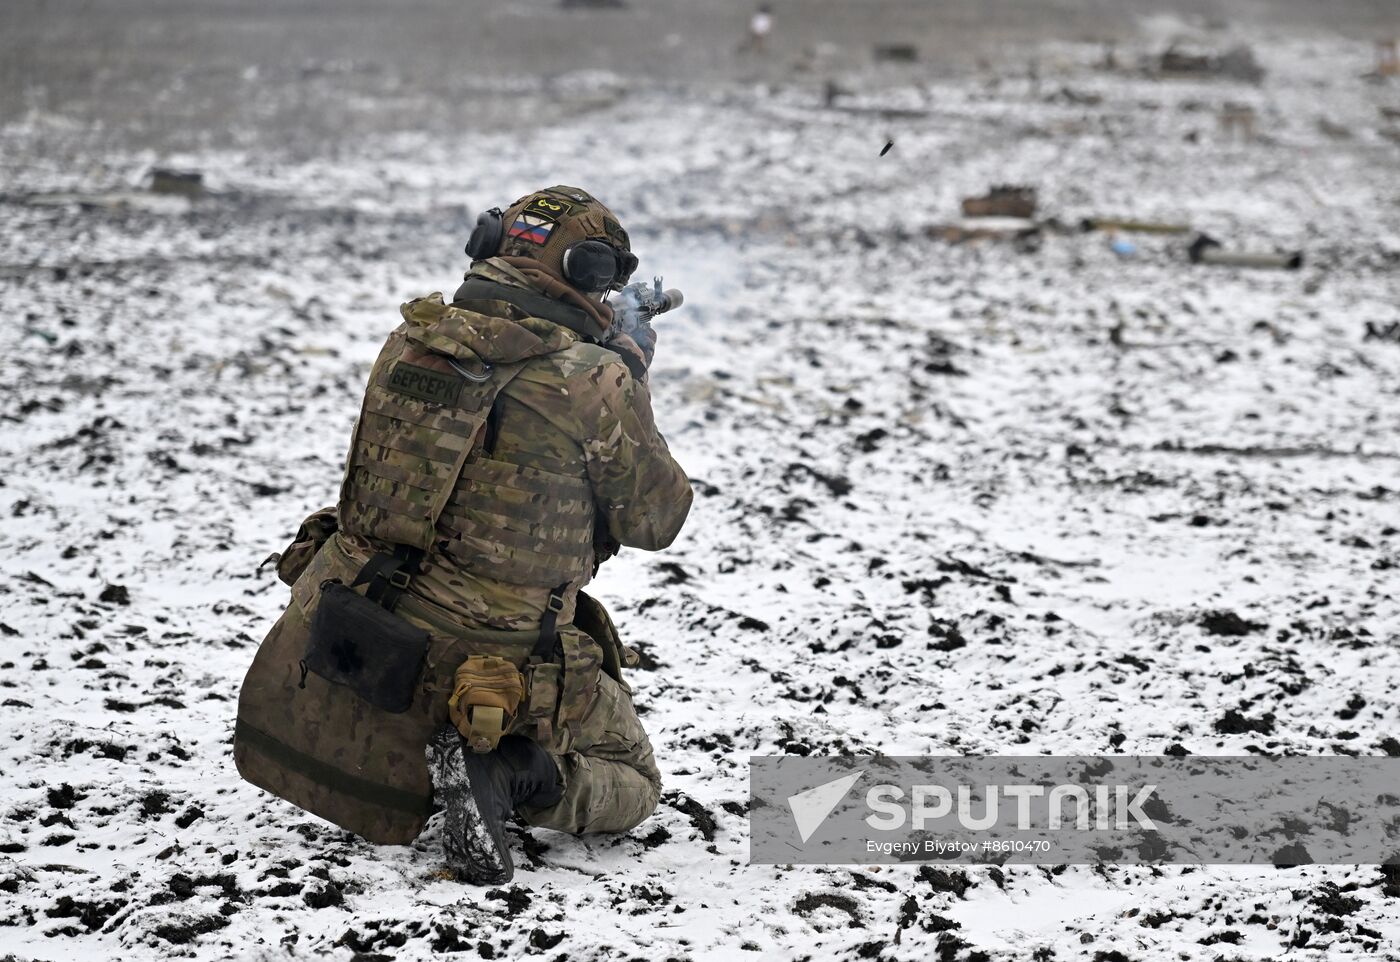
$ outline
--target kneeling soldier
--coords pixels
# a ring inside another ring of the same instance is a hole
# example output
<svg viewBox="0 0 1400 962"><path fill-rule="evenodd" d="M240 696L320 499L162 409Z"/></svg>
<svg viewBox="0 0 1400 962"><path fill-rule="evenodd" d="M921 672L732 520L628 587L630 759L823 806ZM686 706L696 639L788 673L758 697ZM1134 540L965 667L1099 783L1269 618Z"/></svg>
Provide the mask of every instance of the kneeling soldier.
<svg viewBox="0 0 1400 962"><path fill-rule="evenodd" d="M277 566L294 599L259 649L241 690L235 736L235 760L244 778L375 843L408 843L420 833L436 801L445 808L444 841L449 863L465 880L499 885L513 874L504 825L513 812L532 825L573 833L626 831L653 812L660 792L660 775L619 667L630 659L603 607L580 590L619 545L658 551L673 542L689 510L692 490L654 425L645 375L655 338L648 324L631 324L624 335L604 295L623 288L637 265L625 231L605 206L577 188L555 186L481 215L467 248L473 263L450 305L437 294L409 302L374 365L351 443L338 506L311 516Z"/></svg>

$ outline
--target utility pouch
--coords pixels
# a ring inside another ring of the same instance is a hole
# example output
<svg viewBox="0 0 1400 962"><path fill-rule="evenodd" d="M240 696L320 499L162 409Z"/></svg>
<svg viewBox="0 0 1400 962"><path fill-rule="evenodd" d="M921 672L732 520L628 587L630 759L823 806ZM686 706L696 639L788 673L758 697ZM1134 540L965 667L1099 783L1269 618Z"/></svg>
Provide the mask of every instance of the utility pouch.
<svg viewBox="0 0 1400 962"><path fill-rule="evenodd" d="M604 651L591 636L575 631L561 636L563 668L556 719L558 737L563 738L566 732L569 745L580 737L583 722L592 709L599 695L599 678L604 660Z"/></svg>
<svg viewBox="0 0 1400 962"><path fill-rule="evenodd" d="M279 579L289 586L293 585L321 547L337 530L336 507L328 507L315 512L303 521L292 541L285 550L270 557L268 561L274 561Z"/></svg>
<svg viewBox="0 0 1400 962"><path fill-rule="evenodd" d="M641 662L638 652L622 643L617 630L610 616L602 604L581 589L577 594L574 625L593 638L603 650L603 671L629 691L632 691L622 676L622 667L635 667Z"/></svg>
<svg viewBox="0 0 1400 962"><path fill-rule="evenodd" d="M448 702L449 716L472 750L482 753L494 750L500 739L512 726L524 695L525 682L515 664L504 658L488 655L472 655L455 670L454 690Z"/></svg>
<svg viewBox="0 0 1400 962"><path fill-rule="evenodd" d="M416 628L340 582L332 580L324 583L310 626L310 639L302 665L303 676L308 669L331 683L348 687L368 703L390 713L400 714L411 708L429 645L429 632Z"/></svg>
<svg viewBox="0 0 1400 962"><path fill-rule="evenodd" d="M534 729L532 738L548 751L558 753L569 751L581 736L583 722L597 699L599 691L599 677L604 659L602 648L589 635L573 626L563 632L558 631L557 618L565 606L565 594L569 586L566 582L552 590L540 623L539 635L525 667L526 691L525 722ZM596 605L592 600L580 594L585 604Z"/></svg>
<svg viewBox="0 0 1400 962"><path fill-rule="evenodd" d="M560 695L564 667L554 662L535 662L527 667L527 691L526 720L534 728L533 739L548 751L563 751L566 747L555 742L559 734L554 723Z"/></svg>

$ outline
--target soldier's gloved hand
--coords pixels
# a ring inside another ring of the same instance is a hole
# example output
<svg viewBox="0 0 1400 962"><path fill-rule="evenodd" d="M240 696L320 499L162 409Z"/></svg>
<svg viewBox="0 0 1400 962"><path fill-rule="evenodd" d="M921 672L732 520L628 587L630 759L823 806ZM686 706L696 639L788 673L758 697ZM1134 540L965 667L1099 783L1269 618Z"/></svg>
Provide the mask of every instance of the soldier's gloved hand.
<svg viewBox="0 0 1400 962"><path fill-rule="evenodd" d="M616 334L603 345L618 354L628 367L634 378L640 381L645 379L651 358L631 336L624 334ZM655 337L653 332L651 343L654 347Z"/></svg>
<svg viewBox="0 0 1400 962"><path fill-rule="evenodd" d="M657 333L648 318L625 333L637 346L644 358L645 366L649 369L654 357L657 338Z"/></svg>
<svg viewBox="0 0 1400 962"><path fill-rule="evenodd" d="M627 337L638 349L644 368L649 368L654 356L657 334L650 321L657 308L657 293L651 285L639 282L623 288L613 302L613 324L610 330L612 341L618 341Z"/></svg>

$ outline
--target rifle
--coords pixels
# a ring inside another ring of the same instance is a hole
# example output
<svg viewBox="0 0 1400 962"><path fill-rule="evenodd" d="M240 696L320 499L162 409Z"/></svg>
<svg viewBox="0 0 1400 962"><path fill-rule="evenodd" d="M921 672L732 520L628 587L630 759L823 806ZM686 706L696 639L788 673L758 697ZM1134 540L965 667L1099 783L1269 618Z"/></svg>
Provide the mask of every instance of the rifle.
<svg viewBox="0 0 1400 962"><path fill-rule="evenodd" d="M654 317L680 307L685 302L682 293L677 289L663 289L661 277L655 277L651 285L644 282L638 282L623 288L612 303L613 313L613 322L609 329L609 336L627 335L636 343L643 356L644 368L649 367L655 346L656 334L650 323ZM640 372L633 370L635 375L640 376Z"/></svg>
<svg viewBox="0 0 1400 962"><path fill-rule="evenodd" d="M681 291L675 288L662 290L662 278L656 276L650 286L645 282L638 282L624 287L612 303L615 323L620 333L631 334L632 330L650 322L654 317L680 307L685 301Z"/></svg>

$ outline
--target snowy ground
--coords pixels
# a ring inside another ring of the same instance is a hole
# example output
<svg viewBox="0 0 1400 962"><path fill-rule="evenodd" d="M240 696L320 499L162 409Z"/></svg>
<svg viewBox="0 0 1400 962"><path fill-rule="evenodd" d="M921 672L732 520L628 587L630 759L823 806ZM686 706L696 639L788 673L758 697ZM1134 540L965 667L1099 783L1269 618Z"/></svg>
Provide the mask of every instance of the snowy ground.
<svg viewBox="0 0 1400 962"><path fill-rule="evenodd" d="M69 155L52 148L84 134L40 113L0 130L7 181L0 202L0 510L0 950L21 959L542 957L547 958L1224 959L1375 957L1400 938L1400 881L1372 868L791 868L747 865L747 756L768 753L1399 753L1396 570L1400 560L1400 344L1364 339L1366 323L1400 322L1399 122L1400 83L1370 84L1368 44L1261 42L1266 83L1160 81L1095 69L1096 48L1047 48L1036 79L982 75L847 99L830 111L810 87L643 92L595 75L591 112L581 116L527 88L510 95L541 111L535 124L337 145L312 162L265 150ZM592 189L624 218L648 271L687 291L685 312L664 320L653 388L658 419L699 495L687 529L671 552L616 559L594 586L649 661L631 676L668 783L658 815L625 837L580 839L520 828L516 882L487 892L440 880L436 822L413 848L373 848L240 782L229 749L238 682L288 591L257 564L332 494L368 364L405 298L455 287L474 211L557 181ZM1118 259L1104 235L1068 229L1091 214L1185 220L1235 246L1306 250L1300 273L1189 267L1182 238L1135 235L1136 257ZM1033 183L1059 223L1035 244L943 242L924 229L955 219L958 198L998 182ZM145 194L141 179L155 161L207 171L214 194L194 202ZM1230 141L1216 126L1225 101L1254 105L1261 138Z"/></svg>

